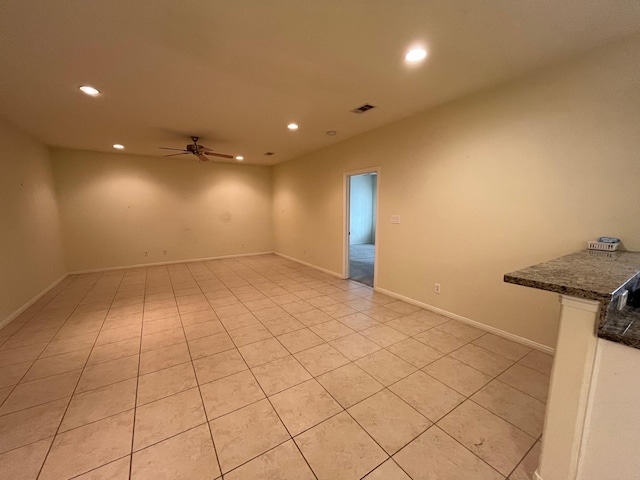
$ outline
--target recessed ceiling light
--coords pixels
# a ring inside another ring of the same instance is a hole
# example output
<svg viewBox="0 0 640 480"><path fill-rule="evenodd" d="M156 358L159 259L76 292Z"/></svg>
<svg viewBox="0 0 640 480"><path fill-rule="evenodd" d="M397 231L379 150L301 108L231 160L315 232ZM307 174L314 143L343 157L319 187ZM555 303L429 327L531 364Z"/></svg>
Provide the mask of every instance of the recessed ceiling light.
<svg viewBox="0 0 640 480"><path fill-rule="evenodd" d="M237 156L234 158L238 161L243 161L244 159L244 157L242 156Z"/></svg>
<svg viewBox="0 0 640 480"><path fill-rule="evenodd" d="M290 130L297 130L299 128L298 124L294 123L291 123L287 125L287 128Z"/></svg>
<svg viewBox="0 0 640 480"><path fill-rule="evenodd" d="M95 88L91 86L85 85L78 87L80 91L90 96L98 96L101 92Z"/></svg>
<svg viewBox="0 0 640 480"><path fill-rule="evenodd" d="M332 130L328 131L325 133L330 136L335 136L337 132Z"/></svg>
<svg viewBox="0 0 640 480"><path fill-rule="evenodd" d="M125 148L122 144L114 144L113 147L115 149L121 150Z"/></svg>
<svg viewBox="0 0 640 480"><path fill-rule="evenodd" d="M419 48L413 48L406 53L405 58L406 61L412 63L420 62L426 58L427 54L426 50L422 48L418 47Z"/></svg>

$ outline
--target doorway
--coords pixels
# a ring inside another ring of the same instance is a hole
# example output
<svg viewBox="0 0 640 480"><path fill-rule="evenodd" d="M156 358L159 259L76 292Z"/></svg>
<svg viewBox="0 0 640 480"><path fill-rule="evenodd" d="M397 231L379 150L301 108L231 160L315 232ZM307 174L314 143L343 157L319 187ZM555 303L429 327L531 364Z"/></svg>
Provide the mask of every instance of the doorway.
<svg viewBox="0 0 640 480"><path fill-rule="evenodd" d="M364 173L347 175L347 236L346 240L347 262L347 278L351 279L372 287L374 286L376 249L378 170Z"/></svg>

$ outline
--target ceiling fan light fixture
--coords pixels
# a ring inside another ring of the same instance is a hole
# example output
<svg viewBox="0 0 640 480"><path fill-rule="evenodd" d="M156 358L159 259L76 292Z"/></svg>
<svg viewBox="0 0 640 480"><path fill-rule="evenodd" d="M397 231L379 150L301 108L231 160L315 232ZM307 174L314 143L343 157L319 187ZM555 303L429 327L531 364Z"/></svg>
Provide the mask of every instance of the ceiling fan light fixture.
<svg viewBox="0 0 640 480"><path fill-rule="evenodd" d="M100 91L94 87L87 85L83 85L78 87L79 90L87 95L95 97L96 96L100 95Z"/></svg>
<svg viewBox="0 0 640 480"><path fill-rule="evenodd" d="M124 145L120 144L113 144L113 148L119 150L123 150L125 148Z"/></svg>
<svg viewBox="0 0 640 480"><path fill-rule="evenodd" d="M298 130L299 127L297 123L289 123L287 126L288 129L293 131Z"/></svg>

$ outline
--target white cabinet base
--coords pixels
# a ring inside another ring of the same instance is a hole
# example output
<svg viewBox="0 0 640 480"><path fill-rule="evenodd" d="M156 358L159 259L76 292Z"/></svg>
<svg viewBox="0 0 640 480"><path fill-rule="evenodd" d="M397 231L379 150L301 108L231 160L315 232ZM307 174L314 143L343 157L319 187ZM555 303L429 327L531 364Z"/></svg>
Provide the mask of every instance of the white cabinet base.
<svg viewBox="0 0 640 480"><path fill-rule="evenodd" d="M595 333L600 302L561 295L562 307L558 338L555 353L545 417L545 424L539 465L535 478L539 480L576 480L589 394L598 339Z"/></svg>

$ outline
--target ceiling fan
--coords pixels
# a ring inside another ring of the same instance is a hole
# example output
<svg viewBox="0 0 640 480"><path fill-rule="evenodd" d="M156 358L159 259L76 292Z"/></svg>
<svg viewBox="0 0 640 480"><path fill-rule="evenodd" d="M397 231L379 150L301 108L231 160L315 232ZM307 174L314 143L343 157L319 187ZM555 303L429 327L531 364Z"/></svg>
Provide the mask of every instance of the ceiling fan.
<svg viewBox="0 0 640 480"><path fill-rule="evenodd" d="M173 154L165 155L162 157L167 157L180 155L191 154L197 156L201 162L206 162L210 160L207 156L212 156L230 159L234 159L233 155L218 153L207 147L198 144L199 137L195 136L191 136L192 144L188 144L185 149L180 149L165 147L159 147L157 148L182 152Z"/></svg>

